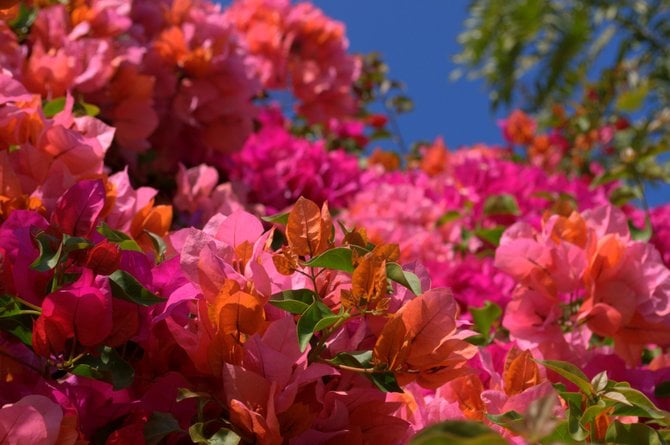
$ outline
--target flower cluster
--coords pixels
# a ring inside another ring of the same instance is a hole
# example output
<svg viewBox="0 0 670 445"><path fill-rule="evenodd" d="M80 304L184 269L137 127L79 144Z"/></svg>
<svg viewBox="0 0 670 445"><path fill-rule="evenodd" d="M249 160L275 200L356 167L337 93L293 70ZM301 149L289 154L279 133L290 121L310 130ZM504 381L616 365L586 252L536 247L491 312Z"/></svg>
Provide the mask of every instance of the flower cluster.
<svg viewBox="0 0 670 445"><path fill-rule="evenodd" d="M405 261L418 261L428 268L429 274L436 285L452 287L458 300L468 305L479 306L485 299L505 304L511 297L512 283L509 277L494 268L490 255L482 258L481 253L495 247L503 230L520 218L534 225L539 225L544 209L566 207L584 209L607 202L608 189L603 187L591 191L587 182L557 174L549 176L540 168L516 163L508 159L507 152L498 148L477 147L448 152L439 139L435 144L425 149L419 168L404 172L381 173L371 180L355 195L342 217L351 224L365 227L372 241L382 240L399 243ZM407 203L411 203L412 210L407 212Z"/></svg>
<svg viewBox="0 0 670 445"><path fill-rule="evenodd" d="M264 110L259 119L261 126L260 130L249 138L240 152L232 156L228 168L230 178L233 184L238 183L246 191L251 202L263 204L269 213L281 211L302 196L320 203L327 202L337 208L345 208L351 195L360 189L365 178L359 167L358 158L341 150L327 151L323 140L314 141L294 136L289 132L286 120L275 107Z"/></svg>
<svg viewBox="0 0 670 445"><path fill-rule="evenodd" d="M74 99L69 95L61 104L61 110L47 117L39 96L29 93L24 86L6 73L0 73L0 87L3 93L0 103L0 173L0 220L7 218L14 209L25 209L51 211L62 194L79 179L101 175L103 171L103 159L113 137L114 129L91 117L85 116L77 117L73 112Z"/></svg>
<svg viewBox="0 0 670 445"><path fill-rule="evenodd" d="M622 360L611 368L624 368L623 361L630 367L640 366L644 348L666 347L670 341L670 270L664 265L660 253L650 244L632 239L624 212L607 204L578 213L546 215L539 231L522 221L505 230L495 257L495 265L517 281L512 300L507 306L502 324L522 347L537 350L544 358L565 360L600 371L608 369L607 364L599 363L602 355L614 354ZM654 366L658 370L665 366Z"/></svg>
<svg viewBox="0 0 670 445"><path fill-rule="evenodd" d="M96 107L102 119L116 128L115 141L119 149L116 162L138 163L137 153L153 148L158 156L147 175L156 170L175 171L178 162L194 165L204 161L220 165L225 154L238 150L251 132L257 109L253 99L261 95L263 88L288 90L301 102L297 111L314 122L327 123L330 118L351 115L358 109L352 86L359 74L359 64L356 58L348 54L343 25L329 19L317 8L309 4L292 5L288 2L267 2L239 1L226 10L206 0L145 2L90 0L69 4L36 2L31 5L16 5L0 22L0 58L2 65L31 92L51 101L71 94L78 103ZM27 34L20 39L11 29L22 26L29 19L31 25Z"/></svg>
<svg viewBox="0 0 670 445"><path fill-rule="evenodd" d="M366 126L383 129L384 117L359 115L351 90L360 62L348 54L343 27L306 2L294 5L284 0L239 0L227 9L201 0L84 0L68 2L0 2L0 201L0 442L59 445L191 443L264 444L414 444L450 442L462 437L481 443L632 442L662 443L670 430L668 387L670 380L670 240L668 206L643 211L630 204L614 206L623 194L620 182L592 182L603 166L566 170L559 155L579 152L586 143L606 144L615 129L567 138L539 135L537 122L516 111L501 125L509 144L531 147L528 163L510 149L480 145L449 152L439 139L403 163L398 155L376 151L367 160L345 151L367 144ZM251 100L265 89L291 89L305 121L291 122L274 106L260 107ZM137 187L148 180L165 187Z"/></svg>
<svg viewBox="0 0 670 445"><path fill-rule="evenodd" d="M226 15L242 34L250 54L254 57L256 69L265 88L272 89L283 89L290 87L298 101L296 111L312 122L326 123L332 118L341 118L354 115L358 106L351 89L361 70L361 63L359 59L347 53L348 43L346 39L344 25L329 18L320 10L310 3L291 4L289 0L238 0L227 10Z"/></svg>
<svg viewBox="0 0 670 445"><path fill-rule="evenodd" d="M538 132L538 124L535 119L520 110L515 110L505 119L500 120L499 124L506 142L512 147L522 148L530 164L540 167L549 172L559 170L595 176L601 174L603 169L603 161L608 164L616 163L616 135L623 136L622 140L628 140L630 136L625 134L630 125L626 118L621 116L614 116L603 122L590 122L586 109L578 109L573 116L569 116L563 107L555 105L549 121L551 127L548 132Z"/></svg>

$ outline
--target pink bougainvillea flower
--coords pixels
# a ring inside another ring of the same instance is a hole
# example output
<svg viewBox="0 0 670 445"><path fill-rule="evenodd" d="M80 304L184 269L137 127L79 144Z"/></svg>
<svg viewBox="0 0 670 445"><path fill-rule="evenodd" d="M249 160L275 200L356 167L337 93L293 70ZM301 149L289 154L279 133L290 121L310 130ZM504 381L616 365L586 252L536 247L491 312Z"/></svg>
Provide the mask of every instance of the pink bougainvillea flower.
<svg viewBox="0 0 670 445"><path fill-rule="evenodd" d="M236 211L244 208L244 201L237 194L230 183L225 183L217 185L219 176L215 168L203 164L189 169L180 164L177 174L177 192L173 201L176 209L181 212L180 219L192 226L200 227L217 213L229 215Z"/></svg>
<svg viewBox="0 0 670 445"><path fill-rule="evenodd" d="M87 180L79 182L66 191L57 202L51 217L51 223L64 233L74 236L86 236L97 226L98 220L104 206L106 194L102 181L96 180Z"/></svg>
<svg viewBox="0 0 670 445"><path fill-rule="evenodd" d="M23 210L16 210L10 214L6 221L0 225L0 249L2 249L2 260L3 278L7 278L2 285L5 290L17 295L34 304L40 304L46 293L47 285L53 274L51 271L42 273L29 267L39 255L38 247L33 244L33 235L36 231L47 230L49 225L43 216L35 212Z"/></svg>
<svg viewBox="0 0 670 445"><path fill-rule="evenodd" d="M42 304L42 312L36 321L33 334L33 347L38 354L44 357L62 354L68 341L73 341L87 348L93 348L102 344L112 331L113 326L112 315L112 298L109 290L103 280L95 280L92 273L85 268L80 278L74 283L46 296Z"/></svg>
<svg viewBox="0 0 670 445"><path fill-rule="evenodd" d="M359 168L357 158L340 150L327 152L323 141L311 142L306 139L295 137L288 130L286 120L276 108L270 108L263 111L259 119L263 124L259 132L249 137L241 152L233 156L229 170L232 181L241 183L248 191L249 201L265 204L268 213L278 212L297 200L298 197L303 196L320 204L325 201L335 208L345 206L350 196L361 187L361 172Z"/></svg>
<svg viewBox="0 0 670 445"><path fill-rule="evenodd" d="M15 77L19 75L26 52L25 47L20 46L16 35L9 27L5 21L4 22L0 16L0 65L2 69L7 70Z"/></svg>
<svg viewBox="0 0 670 445"><path fill-rule="evenodd" d="M353 115L358 107L352 88L353 82L359 77L361 64L358 58L347 53L348 44L343 24L332 20L325 16L321 10L308 3L299 3L293 6L288 0L238 0L226 11L226 15L235 25L245 40L257 71L265 87L273 89L290 87L294 95L298 100L297 111L312 122L327 123L330 118L340 118Z"/></svg>
<svg viewBox="0 0 670 445"><path fill-rule="evenodd" d="M44 396L38 395L27 395L16 403L4 405L0 410L0 442L9 445L37 444L52 445L58 444L63 445L72 445L76 442L77 436L59 440L59 435L61 431L61 423L63 419L63 412L60 406Z"/></svg>
<svg viewBox="0 0 670 445"><path fill-rule="evenodd" d="M663 264L659 254L651 245L631 239L625 215L613 206L600 206L580 214L573 212L569 217L554 215L545 220L540 233L526 224L518 223L506 230L496 255L496 265L516 279L519 285L505 315L504 324L514 336L541 347L545 355L550 357L556 352L555 345L565 344L559 325L573 326L564 337L569 343L580 337L581 350L587 347L590 333L614 339L616 352L630 364L639 363L641 350L647 344L670 344L670 271ZM564 308L572 307L572 314L566 318Z"/></svg>
<svg viewBox="0 0 670 445"><path fill-rule="evenodd" d="M103 158L113 136L113 129L96 119L88 117L76 118L71 114L74 102L71 96L66 98L63 110L50 119L46 119L42 112L39 97L26 94L22 86L16 88L15 81L0 73L1 82L9 87L8 91L15 95L2 98L3 107L0 113L0 139L15 149L0 151L0 162L2 170L0 197L2 201L21 200L27 204L14 207L39 209L42 205L47 213L52 210L61 194L79 180L102 174L103 166ZM40 205L27 205L32 201L39 201Z"/></svg>
<svg viewBox="0 0 670 445"><path fill-rule="evenodd" d="M505 119L499 121L499 125L502 129L503 135L508 142L514 144L531 144L535 135L537 124L532 118L520 110L515 110Z"/></svg>
<svg viewBox="0 0 670 445"><path fill-rule="evenodd" d="M415 381L420 385L427 388L435 388L458 376L468 372L465 366L467 360L476 354L477 348L464 340L470 333L466 331L457 331L456 318L458 314L458 306L450 291L446 289L433 289L411 300L400 309L385 325L374 348L373 362L379 365L384 365L395 374L399 384L403 385Z"/></svg>
<svg viewBox="0 0 670 445"><path fill-rule="evenodd" d="M148 187L141 187L135 190L131 185L127 166L125 169L110 176L109 181L113 188L115 197L114 205L109 214L106 216L105 221L112 228L123 231L128 231L132 223L133 219L140 209L145 208L153 199L157 193L155 189Z"/></svg>

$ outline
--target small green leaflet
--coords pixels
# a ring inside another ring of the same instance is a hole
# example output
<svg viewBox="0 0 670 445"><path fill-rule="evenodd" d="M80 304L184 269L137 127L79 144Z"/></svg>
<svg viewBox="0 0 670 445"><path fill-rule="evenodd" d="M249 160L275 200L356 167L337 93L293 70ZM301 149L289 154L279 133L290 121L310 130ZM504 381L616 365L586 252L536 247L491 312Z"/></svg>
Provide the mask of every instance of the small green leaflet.
<svg viewBox="0 0 670 445"><path fill-rule="evenodd" d="M128 387L133 383L134 377L134 368L127 362L111 347L104 346L99 356L88 355L82 358L71 372L76 375L87 377L112 383L114 389L119 390Z"/></svg>
<svg viewBox="0 0 670 445"><path fill-rule="evenodd" d="M386 263L386 273L388 278L402 285L412 291L416 295L421 295L422 293L421 284L419 278L413 273L408 271L404 271L400 265L393 262Z"/></svg>
<svg viewBox="0 0 670 445"><path fill-rule="evenodd" d="M144 306L149 306L166 302L166 299L159 297L148 290L137 281L132 275L125 271L121 270L117 270L109 276L109 281L113 296L131 302Z"/></svg>
<svg viewBox="0 0 670 445"><path fill-rule="evenodd" d="M337 247L326 251L320 255L311 259L307 262L303 263L303 266L329 268L327 269L339 270L351 273L354 271L354 267L352 263L352 252L350 248Z"/></svg>

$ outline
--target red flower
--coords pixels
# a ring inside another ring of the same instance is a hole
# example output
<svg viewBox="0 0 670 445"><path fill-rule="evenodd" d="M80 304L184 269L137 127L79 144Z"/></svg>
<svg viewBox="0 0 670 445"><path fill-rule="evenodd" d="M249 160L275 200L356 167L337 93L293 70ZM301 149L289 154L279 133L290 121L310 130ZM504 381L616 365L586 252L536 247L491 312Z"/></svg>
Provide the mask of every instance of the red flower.
<svg viewBox="0 0 670 445"><path fill-rule="evenodd" d="M42 305L42 313L35 322L33 333L33 347L36 353L42 356L47 357L53 354L57 355L64 352L66 344L71 340L76 342L83 346L91 348L101 345L112 331L112 303L110 295L93 282L93 273L85 268L82 276L79 280L67 288L63 288L46 296Z"/></svg>
<svg viewBox="0 0 670 445"><path fill-rule="evenodd" d="M118 245L107 240L104 240L92 247L88 252L85 260L82 266L89 268L97 275L108 275L119 269L121 254Z"/></svg>

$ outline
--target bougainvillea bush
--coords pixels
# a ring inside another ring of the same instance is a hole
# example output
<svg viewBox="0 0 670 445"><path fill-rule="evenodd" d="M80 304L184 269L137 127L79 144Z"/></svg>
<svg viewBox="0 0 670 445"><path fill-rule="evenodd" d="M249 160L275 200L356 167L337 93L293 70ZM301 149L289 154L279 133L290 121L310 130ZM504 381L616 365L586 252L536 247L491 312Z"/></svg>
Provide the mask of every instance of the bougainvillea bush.
<svg viewBox="0 0 670 445"><path fill-rule="evenodd" d="M392 152L362 150L388 133L386 116L369 112L368 105L390 83L377 61L350 54L343 26L312 5L281 0L237 0L228 9L202 0L141 0L0 1L0 444L352 444L662 442L670 439L670 207L646 208L626 199L629 185L608 175L600 160L626 125L610 125L584 135L563 123L542 129L532 117L517 110L501 123L503 146L476 145L449 151L442 139L420 146L404 159Z"/></svg>

